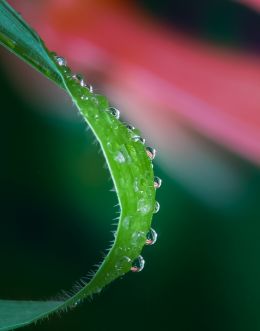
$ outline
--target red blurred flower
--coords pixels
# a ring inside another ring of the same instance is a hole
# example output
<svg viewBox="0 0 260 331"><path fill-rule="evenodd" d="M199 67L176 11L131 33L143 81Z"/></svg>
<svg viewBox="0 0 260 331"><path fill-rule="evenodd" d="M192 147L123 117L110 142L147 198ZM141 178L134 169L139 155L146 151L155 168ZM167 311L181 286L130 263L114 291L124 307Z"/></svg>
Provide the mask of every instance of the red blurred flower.
<svg viewBox="0 0 260 331"><path fill-rule="evenodd" d="M127 117L140 125L143 129L163 151L166 166L184 181L189 181L189 185L198 188L208 198L210 189L215 198L227 200L225 194L228 189L232 197L239 186L234 168L225 166L221 156L213 152L191 132L196 132L259 164L260 160L260 60L252 54L236 50L220 48L212 44L195 39L176 31L156 21L134 6L130 1L80 0L49 0L35 2L23 1L11 1L14 5L41 35L49 47L67 58L72 67L98 77L102 76L103 88L117 104L122 106ZM253 2L258 5L258 1Z"/></svg>

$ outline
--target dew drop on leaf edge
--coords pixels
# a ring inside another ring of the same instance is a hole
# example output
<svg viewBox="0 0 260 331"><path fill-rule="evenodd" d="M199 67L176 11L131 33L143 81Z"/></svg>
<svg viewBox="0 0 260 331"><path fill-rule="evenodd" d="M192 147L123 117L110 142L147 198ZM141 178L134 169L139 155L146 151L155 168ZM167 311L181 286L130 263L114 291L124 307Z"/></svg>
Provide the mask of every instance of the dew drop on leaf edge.
<svg viewBox="0 0 260 331"><path fill-rule="evenodd" d="M139 257L134 260L132 264L132 266L130 270L133 272L139 272L143 270L145 264L145 260L144 259L140 254Z"/></svg>
<svg viewBox="0 0 260 331"><path fill-rule="evenodd" d="M146 245L151 245L155 244L157 240L157 236L158 236L155 230L151 228L147 234L146 239Z"/></svg>
<svg viewBox="0 0 260 331"><path fill-rule="evenodd" d="M145 139L137 135L136 135L132 137L132 140L135 142L141 142L139 143L145 144Z"/></svg>
<svg viewBox="0 0 260 331"><path fill-rule="evenodd" d="M154 212L154 214L158 213L160 209L160 205L158 201L156 201L155 203L154 210L153 214Z"/></svg>
<svg viewBox="0 0 260 331"><path fill-rule="evenodd" d="M154 188L157 189L161 187L162 183L162 181L159 177L155 176L154 179Z"/></svg>
<svg viewBox="0 0 260 331"><path fill-rule="evenodd" d="M105 110L117 119L121 118L120 117L120 112L117 108L113 107L110 107Z"/></svg>
<svg viewBox="0 0 260 331"><path fill-rule="evenodd" d="M154 148L150 147L146 147L146 151L147 155L150 159L150 160L154 160L154 159L156 155L156 150Z"/></svg>
<svg viewBox="0 0 260 331"><path fill-rule="evenodd" d="M135 130L135 127L130 125L126 125L126 128L131 131Z"/></svg>
<svg viewBox="0 0 260 331"><path fill-rule="evenodd" d="M55 56L56 61L59 66L66 66L67 65L67 61L65 60L66 59L60 56Z"/></svg>

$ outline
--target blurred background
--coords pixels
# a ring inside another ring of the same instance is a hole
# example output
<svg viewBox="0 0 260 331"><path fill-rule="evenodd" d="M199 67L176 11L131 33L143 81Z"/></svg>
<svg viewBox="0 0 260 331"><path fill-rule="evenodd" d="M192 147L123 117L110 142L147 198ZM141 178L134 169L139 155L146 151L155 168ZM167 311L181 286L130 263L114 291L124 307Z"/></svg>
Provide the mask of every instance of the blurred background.
<svg viewBox="0 0 260 331"><path fill-rule="evenodd" d="M110 285L98 296L71 312L27 328L27 330L95 330L99 331L145 329L186 331L205 330L260 330L260 38L260 0L231 1L223 0L171 1L61 0L9 1L39 33L50 48L66 58L74 71L83 73L97 92L108 96L112 104L120 109L124 121L140 128L149 144L159 151L155 163L155 173L163 179L163 185L156 196L162 210L154 217L153 226L159 234L156 246L144 248L143 255L147 264L140 274L129 274ZM69 290L77 279L85 275L95 263L99 262L112 237L112 220L115 216L116 195L110 192L112 184L97 145L69 99L55 86L5 50L0 48L0 94L1 98L0 145L1 151L0 174L0 248L1 252L0 297L6 299L47 299L54 296L62 289Z"/></svg>

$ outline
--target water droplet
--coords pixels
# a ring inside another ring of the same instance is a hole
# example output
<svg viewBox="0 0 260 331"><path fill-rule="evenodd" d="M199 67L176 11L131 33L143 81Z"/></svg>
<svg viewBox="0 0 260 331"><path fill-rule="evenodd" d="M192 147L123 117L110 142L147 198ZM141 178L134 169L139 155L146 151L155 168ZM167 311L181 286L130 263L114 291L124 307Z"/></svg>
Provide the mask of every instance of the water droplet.
<svg viewBox="0 0 260 331"><path fill-rule="evenodd" d="M121 152L118 152L114 159L118 162L120 163L124 163L126 160L124 156Z"/></svg>
<svg viewBox="0 0 260 331"><path fill-rule="evenodd" d="M126 128L131 131L135 130L135 127L130 125L126 125Z"/></svg>
<svg viewBox="0 0 260 331"><path fill-rule="evenodd" d="M151 206L148 200L146 199L140 199L138 202L137 207L137 211L143 214L144 215L150 212L151 210Z"/></svg>
<svg viewBox="0 0 260 331"><path fill-rule="evenodd" d="M117 108L111 107L107 108L106 111L110 113L112 115L117 119L121 118L120 117L120 112Z"/></svg>
<svg viewBox="0 0 260 331"><path fill-rule="evenodd" d="M63 57L59 56L55 56L56 61L59 66L66 66L67 64L67 62Z"/></svg>
<svg viewBox="0 0 260 331"><path fill-rule="evenodd" d="M84 87L88 89L90 93L93 93L94 89L93 91L93 87L92 85L88 85L85 81L83 75L79 74L74 74L73 73L72 78L75 80L79 83L81 87Z"/></svg>
<svg viewBox="0 0 260 331"><path fill-rule="evenodd" d="M125 217L122 222L122 224L125 229L129 229L130 224L131 220L131 216L127 216L129 217Z"/></svg>
<svg viewBox="0 0 260 331"><path fill-rule="evenodd" d="M92 96L90 100L96 105L100 104L99 103L99 100L94 96Z"/></svg>
<svg viewBox="0 0 260 331"><path fill-rule="evenodd" d="M134 246L139 246L144 244L146 239L146 233L142 231L136 231L132 234L131 238L132 236L132 242Z"/></svg>
<svg viewBox="0 0 260 331"><path fill-rule="evenodd" d="M71 79L71 71L69 67L65 66L63 66L63 73L64 73L66 78L69 79Z"/></svg>
<svg viewBox="0 0 260 331"><path fill-rule="evenodd" d="M77 81L80 85L80 86L85 87L86 85L84 79L84 77L80 74L74 74L73 73L72 78Z"/></svg>
<svg viewBox="0 0 260 331"><path fill-rule="evenodd" d="M139 143L145 144L145 139L137 135L136 135L132 137L132 140L135 142L141 142Z"/></svg>
<svg viewBox="0 0 260 331"><path fill-rule="evenodd" d="M147 234L146 245L152 245L156 243L157 239L157 234L155 230L151 228L149 232Z"/></svg>
<svg viewBox="0 0 260 331"><path fill-rule="evenodd" d="M154 188L157 189L161 187L162 183L162 181L159 177L155 176L154 179Z"/></svg>
<svg viewBox="0 0 260 331"><path fill-rule="evenodd" d="M107 147L109 151L109 152L113 153L114 151L113 146L109 140L107 143Z"/></svg>
<svg viewBox="0 0 260 331"><path fill-rule="evenodd" d="M90 98L86 95L81 95L80 99L81 97L81 99L86 101L87 100Z"/></svg>
<svg viewBox="0 0 260 331"><path fill-rule="evenodd" d="M154 214L158 213L160 209L160 205L158 201L155 202L154 210Z"/></svg>
<svg viewBox="0 0 260 331"><path fill-rule="evenodd" d="M102 290L102 288L101 287L97 287L95 290L96 293L100 293Z"/></svg>
<svg viewBox="0 0 260 331"><path fill-rule="evenodd" d="M134 191L137 192L139 191L139 181L136 179L134 182Z"/></svg>
<svg viewBox="0 0 260 331"><path fill-rule="evenodd" d="M129 268L129 264L131 264L131 260L128 256L124 256L118 260L115 265L115 269L120 272L122 270L125 268Z"/></svg>
<svg viewBox="0 0 260 331"><path fill-rule="evenodd" d="M148 157L152 160L155 158L156 154L156 150L154 148L150 147L146 147L146 152Z"/></svg>
<svg viewBox="0 0 260 331"><path fill-rule="evenodd" d="M131 261L131 260L128 256L124 256L124 258L129 264Z"/></svg>
<svg viewBox="0 0 260 331"><path fill-rule="evenodd" d="M131 270L133 272L139 272L143 270L145 263L145 261L141 255L136 259L134 260L132 265Z"/></svg>
<svg viewBox="0 0 260 331"><path fill-rule="evenodd" d="M75 308L79 305L80 301L79 299L78 301L77 301L72 304L72 308Z"/></svg>

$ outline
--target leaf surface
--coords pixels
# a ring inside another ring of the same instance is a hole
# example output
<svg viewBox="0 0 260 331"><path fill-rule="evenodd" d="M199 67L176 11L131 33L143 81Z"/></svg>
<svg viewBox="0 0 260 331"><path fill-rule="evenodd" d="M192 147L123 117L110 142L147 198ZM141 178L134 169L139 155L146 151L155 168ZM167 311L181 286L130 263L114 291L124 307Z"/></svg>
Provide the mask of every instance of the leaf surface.
<svg viewBox="0 0 260 331"><path fill-rule="evenodd" d="M101 291L107 284L131 270L138 271L142 269L144 261L139 255L146 242L147 234L150 230L152 217L155 209L159 206L155 201L154 175L151 160L154 156L154 151L145 147L144 142L135 128L126 127L119 119L119 112L110 106L106 97L94 93L91 87L87 85L81 75L73 75L63 59L48 50L41 39L8 4L4 0L0 0L0 43L61 87L66 90L98 141L102 150L113 181L118 198L121 212L115 234L115 239L106 256L93 275L89 282L81 280L70 293L64 294L59 301L16 301L0 300L0 330L10 330L26 325L46 317L54 312L73 308L85 298Z"/></svg>

